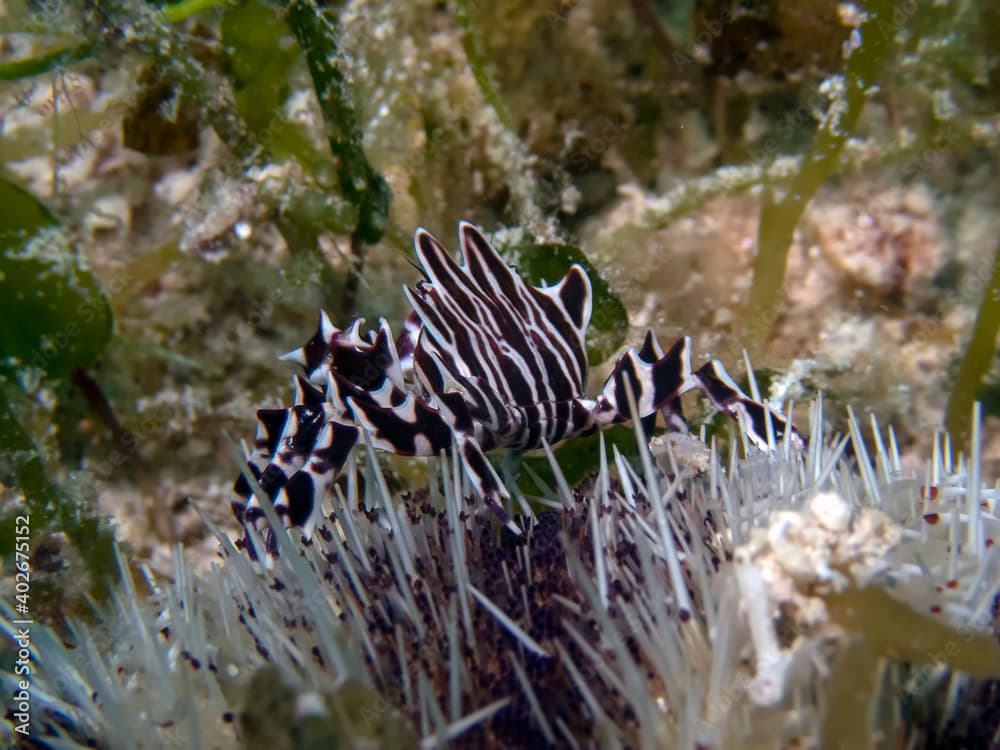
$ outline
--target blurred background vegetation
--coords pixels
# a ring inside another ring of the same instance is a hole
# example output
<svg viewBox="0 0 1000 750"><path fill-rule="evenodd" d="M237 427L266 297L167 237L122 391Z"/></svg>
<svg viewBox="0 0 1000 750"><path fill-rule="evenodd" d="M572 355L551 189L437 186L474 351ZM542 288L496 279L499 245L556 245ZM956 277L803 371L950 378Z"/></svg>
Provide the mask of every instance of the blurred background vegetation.
<svg viewBox="0 0 1000 750"><path fill-rule="evenodd" d="M458 219L479 222L532 281L553 280L573 261L586 262L599 291L591 353L598 379L608 358L653 326L664 342L692 334L699 360L717 355L736 373L747 348L766 394L802 402L823 389L835 423L847 402L895 426L904 452L919 457L946 421L962 449L973 398L1000 414L991 377L999 317L997 284L1000 9L990 3L689 0L453 2L186 0L175 3L0 0L0 484L6 514L26 501L54 576L86 573L95 586L110 564L110 517L137 557L165 566L170 544L180 541L210 557L213 547L190 501L232 527L227 495L234 473L233 442L251 434L255 409L287 402L289 370L274 356L297 347L311 335L320 306L342 325L357 314L399 325L406 311L399 285L417 280L409 239L418 225L453 244ZM561 456L582 477L595 448L588 443ZM986 445L989 471L1000 469L1000 439ZM398 462L398 482L417 469Z"/></svg>

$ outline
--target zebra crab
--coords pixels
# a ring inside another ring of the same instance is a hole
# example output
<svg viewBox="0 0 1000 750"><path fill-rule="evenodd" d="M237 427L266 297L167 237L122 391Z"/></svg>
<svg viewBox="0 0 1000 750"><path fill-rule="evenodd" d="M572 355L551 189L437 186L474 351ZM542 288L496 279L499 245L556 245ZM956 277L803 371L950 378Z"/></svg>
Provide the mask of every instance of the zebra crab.
<svg viewBox="0 0 1000 750"><path fill-rule="evenodd" d="M464 221L459 228L463 265L457 265L448 251L423 228L415 232L415 249L427 278L404 292L413 309L395 340L387 322L381 319L378 330L361 335L362 318L342 331L321 311L318 331L302 348L281 357L301 364L307 376L295 375L295 405L289 408L259 410L257 436L247 456L248 469L284 524L301 528L308 539L321 518L322 496L343 467L355 445L367 437L374 448L408 456L457 455L476 494L515 533L521 533L503 506L509 495L485 453L494 449L531 450L630 420L629 385L639 419L650 420L662 413L669 428L686 432L679 396L699 387L718 408L733 417L752 445L767 450L767 414L779 439L790 427L779 413L745 395L715 359L692 372L690 337L681 338L665 353L650 330L639 348L622 353L596 399L584 396L588 367L585 338L592 311L592 289L585 270L576 264L553 286L534 287L502 259L479 229ZM243 524L257 526L264 513L251 484L243 474L235 484L234 512ZM277 553L274 535L268 530L265 543L271 555Z"/></svg>

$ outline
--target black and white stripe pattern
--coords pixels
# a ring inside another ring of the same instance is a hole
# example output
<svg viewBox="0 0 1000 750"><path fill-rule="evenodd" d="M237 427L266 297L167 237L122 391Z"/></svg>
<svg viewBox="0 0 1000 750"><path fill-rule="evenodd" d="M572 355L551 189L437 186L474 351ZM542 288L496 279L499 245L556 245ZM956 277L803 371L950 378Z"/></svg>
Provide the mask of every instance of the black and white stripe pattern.
<svg viewBox="0 0 1000 750"><path fill-rule="evenodd" d="M322 312L317 332L303 347L282 357L300 363L309 378L295 377L296 406L258 411L258 434L247 456L248 470L284 522L310 535L321 515L320 502L364 431L375 448L403 455L430 456L457 450L476 493L516 533L517 529L503 508L508 494L484 452L497 448L523 450L541 447L637 417L650 429L658 411L671 430L687 430L679 397L692 388L701 388L719 409L733 417L753 445L767 450L767 413L779 440L789 427L780 415L745 395L715 360L692 372L690 339L680 339L665 354L651 330L640 348L623 352L596 400L584 397L588 367L585 337L592 310L592 288L584 269L576 264L554 285L539 288L529 284L501 258L477 227L463 222L460 226L461 266L426 230L417 229L414 246L427 278L404 292L414 309L396 340L384 319L376 330L361 334L362 318L342 331ZM263 514L250 482L242 475L234 488L242 500L232 505L241 522L256 526ZM634 399L635 415L630 408L628 390Z"/></svg>

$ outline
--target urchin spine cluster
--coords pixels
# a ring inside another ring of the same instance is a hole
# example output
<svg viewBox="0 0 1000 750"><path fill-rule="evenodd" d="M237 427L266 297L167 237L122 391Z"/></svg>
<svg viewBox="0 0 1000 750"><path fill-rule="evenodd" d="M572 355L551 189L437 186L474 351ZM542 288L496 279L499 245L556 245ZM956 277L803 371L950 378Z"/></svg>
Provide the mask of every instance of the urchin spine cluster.
<svg viewBox="0 0 1000 750"><path fill-rule="evenodd" d="M285 707L271 748L292 747L316 721L330 737L387 745L390 741L424 747L738 747L750 736L818 745L842 715L822 698L828 656L859 638L882 638L885 634L852 631L837 607L856 592L881 591L913 604L894 632L939 633L940 654L926 652L926 662L959 663L945 648L953 634L968 634L980 673L999 667L988 616L997 595L994 492L970 483L978 477L978 447L967 464L950 465L941 449L929 469L930 484L903 479L891 431L888 448L876 429L874 460L870 460L856 419L850 421L857 472L843 456L847 440L822 440L822 411L816 407L806 455L785 445L722 465L713 448L704 473L681 462L670 447L654 458L641 440L636 466L616 450L601 453L596 476L573 490L560 478L548 511L519 519L525 532L517 541L481 514L470 513L471 488L456 463L443 458L426 492L392 498L371 451L362 471L352 456L324 528L307 544L274 523L281 554L271 571L248 559L217 529L222 558L214 575L194 581L178 548L173 582L147 576L153 599L140 598L124 563L122 587L103 616L103 629L74 626L69 647L43 628L33 640L38 747L258 747L253 718L268 701ZM901 539L865 534L859 519L867 513ZM839 526L837 535L813 534L807 522ZM940 504L947 525L924 520ZM944 527L956 545L939 545L935 532ZM10 635L10 611L2 622Z"/></svg>

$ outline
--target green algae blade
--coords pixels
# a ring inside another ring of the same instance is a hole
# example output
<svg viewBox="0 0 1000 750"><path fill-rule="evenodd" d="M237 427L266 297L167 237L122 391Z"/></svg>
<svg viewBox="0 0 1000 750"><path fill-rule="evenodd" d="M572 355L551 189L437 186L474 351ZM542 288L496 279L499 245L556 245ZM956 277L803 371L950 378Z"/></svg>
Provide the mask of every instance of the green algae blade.
<svg viewBox="0 0 1000 750"><path fill-rule="evenodd" d="M591 364L596 365L612 356L623 344L628 331L628 321L627 312L622 302L613 293L610 287L580 249L572 245L558 244L534 244L518 246L510 249L510 256L516 258L519 270L526 280L537 286L544 282L554 284L562 278L573 264L579 264L586 272L591 281L593 293L593 310L588 335L588 356Z"/></svg>
<svg viewBox="0 0 1000 750"><path fill-rule="evenodd" d="M109 304L99 285L67 238L54 215L39 201L26 191L9 182L0 180L0 285L0 368L15 370L22 367L32 367L50 377L66 377L74 368L91 365L103 351L110 337L112 320Z"/></svg>

